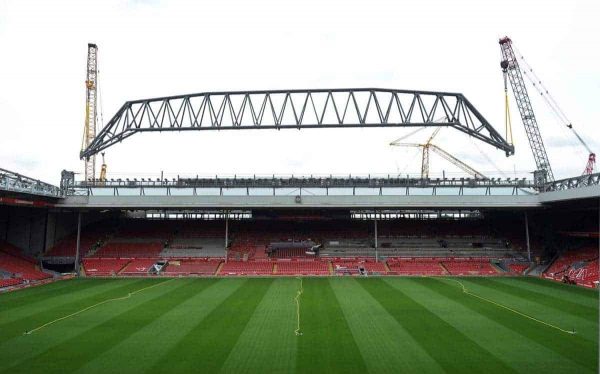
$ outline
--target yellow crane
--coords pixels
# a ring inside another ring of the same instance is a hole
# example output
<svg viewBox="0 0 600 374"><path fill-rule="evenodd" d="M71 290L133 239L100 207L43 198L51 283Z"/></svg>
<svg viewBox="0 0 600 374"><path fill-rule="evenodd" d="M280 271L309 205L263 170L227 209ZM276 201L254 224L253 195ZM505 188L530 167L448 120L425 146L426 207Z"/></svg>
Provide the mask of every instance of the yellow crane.
<svg viewBox="0 0 600 374"><path fill-rule="evenodd" d="M440 147L432 143L432 141L442 128L436 128L425 144L413 143L403 143L401 141L414 134L414 132L409 134L390 143L391 146L411 147L422 148L421 178L425 179L429 178L430 150L436 153L443 158L475 178L480 179L487 179L487 177Z"/></svg>

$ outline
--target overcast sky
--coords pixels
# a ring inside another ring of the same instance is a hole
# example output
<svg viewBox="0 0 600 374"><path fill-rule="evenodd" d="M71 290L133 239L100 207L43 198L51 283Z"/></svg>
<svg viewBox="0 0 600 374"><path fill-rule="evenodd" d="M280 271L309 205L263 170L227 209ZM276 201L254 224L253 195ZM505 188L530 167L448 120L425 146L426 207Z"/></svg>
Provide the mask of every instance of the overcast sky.
<svg viewBox="0 0 600 374"><path fill-rule="evenodd" d="M103 118L105 123L126 100L206 91L233 90L369 87L463 92L497 130L504 134L504 98L498 38L508 34L591 147L599 152L600 94L599 1L323 1L159 1L0 1L0 167L58 184L61 169L84 171L79 157L84 121L87 42L98 43ZM419 174L420 164L419 150L388 147L389 142L411 131L400 129L313 130L212 132L161 134L138 134L106 150L109 177L171 175L296 174ZM516 154L507 159L503 152L451 129L443 129L434 142L487 175L525 176L536 167L514 101L512 101ZM580 175L584 168L588 153L552 114L533 89L529 89L556 178ZM433 155L431 167L434 176L444 170L449 176L461 176L457 169ZM432 131L426 128L408 141L423 142Z"/></svg>

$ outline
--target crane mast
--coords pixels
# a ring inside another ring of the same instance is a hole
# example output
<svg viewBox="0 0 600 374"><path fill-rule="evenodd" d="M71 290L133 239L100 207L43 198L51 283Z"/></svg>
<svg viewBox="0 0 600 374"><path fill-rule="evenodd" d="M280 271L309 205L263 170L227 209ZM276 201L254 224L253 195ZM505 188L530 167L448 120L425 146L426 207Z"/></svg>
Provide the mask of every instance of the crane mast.
<svg viewBox="0 0 600 374"><path fill-rule="evenodd" d="M82 150L87 148L92 142L96 135L97 111L97 78L98 74L97 63L97 45L90 43L88 45L86 84L86 108L85 123L82 146ZM95 155L84 159L85 167L84 173L85 175L85 180L88 181L95 178Z"/></svg>
<svg viewBox="0 0 600 374"><path fill-rule="evenodd" d="M512 42L509 37L501 38L499 42L501 48L502 56L501 66L504 76L508 76L515 98L534 158L537 169L534 173L535 184L542 185L548 182L554 181L554 177L533 109L518 62L512 47Z"/></svg>

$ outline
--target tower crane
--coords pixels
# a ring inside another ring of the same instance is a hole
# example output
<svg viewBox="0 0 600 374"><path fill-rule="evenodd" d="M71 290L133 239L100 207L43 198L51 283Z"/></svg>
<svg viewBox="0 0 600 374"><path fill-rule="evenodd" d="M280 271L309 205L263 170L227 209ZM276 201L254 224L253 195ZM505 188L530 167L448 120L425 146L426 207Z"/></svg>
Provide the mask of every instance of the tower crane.
<svg viewBox="0 0 600 374"><path fill-rule="evenodd" d="M90 43L88 45L87 63L86 80L85 84L86 90L86 107L85 122L82 145L82 150L87 148L92 142L96 136L97 114L97 79L98 75L97 60L97 53L98 49L96 44ZM84 174L85 176L85 181L89 181L95 179L95 155L84 159L85 167Z"/></svg>
<svg viewBox="0 0 600 374"><path fill-rule="evenodd" d="M534 172L534 179L537 185L542 185L548 182L554 181L554 177L528 93L523 76L527 77L538 92L544 99L560 122L572 131L580 143L590 153L583 175L592 174L595 166L595 154L576 131L564 113L522 56L518 60L510 38L505 36L499 40L502 56L501 67L503 72L506 101L507 127L507 136L510 128L509 123L508 97L507 80L509 81L521 116L537 168ZM523 71L520 64L525 68Z"/></svg>
<svg viewBox="0 0 600 374"><path fill-rule="evenodd" d="M429 166L430 150L436 153L440 156L470 175L478 179L487 179L487 177L473 168L452 155L440 147L432 143L433 138L438 134L441 128L437 128L428 139L426 143L422 144L412 143L404 143L400 141L415 133L411 133L390 143L391 146L398 146L422 148L421 178L425 179L429 177Z"/></svg>

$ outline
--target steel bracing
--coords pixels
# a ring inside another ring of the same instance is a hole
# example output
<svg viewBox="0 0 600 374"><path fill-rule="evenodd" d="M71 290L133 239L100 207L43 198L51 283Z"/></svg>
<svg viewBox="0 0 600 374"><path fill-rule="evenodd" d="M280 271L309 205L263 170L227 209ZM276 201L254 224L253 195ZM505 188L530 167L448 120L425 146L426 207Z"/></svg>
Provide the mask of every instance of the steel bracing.
<svg viewBox="0 0 600 374"><path fill-rule="evenodd" d="M514 153L514 147L506 141L461 93L452 93L367 88L349 89L287 90L224 92L211 92L128 101L123 105L94 139L80 154L81 159L87 159L134 134L144 132L258 129L348 128L361 127L412 127L417 126L452 127L501 150L510 155Z"/></svg>

